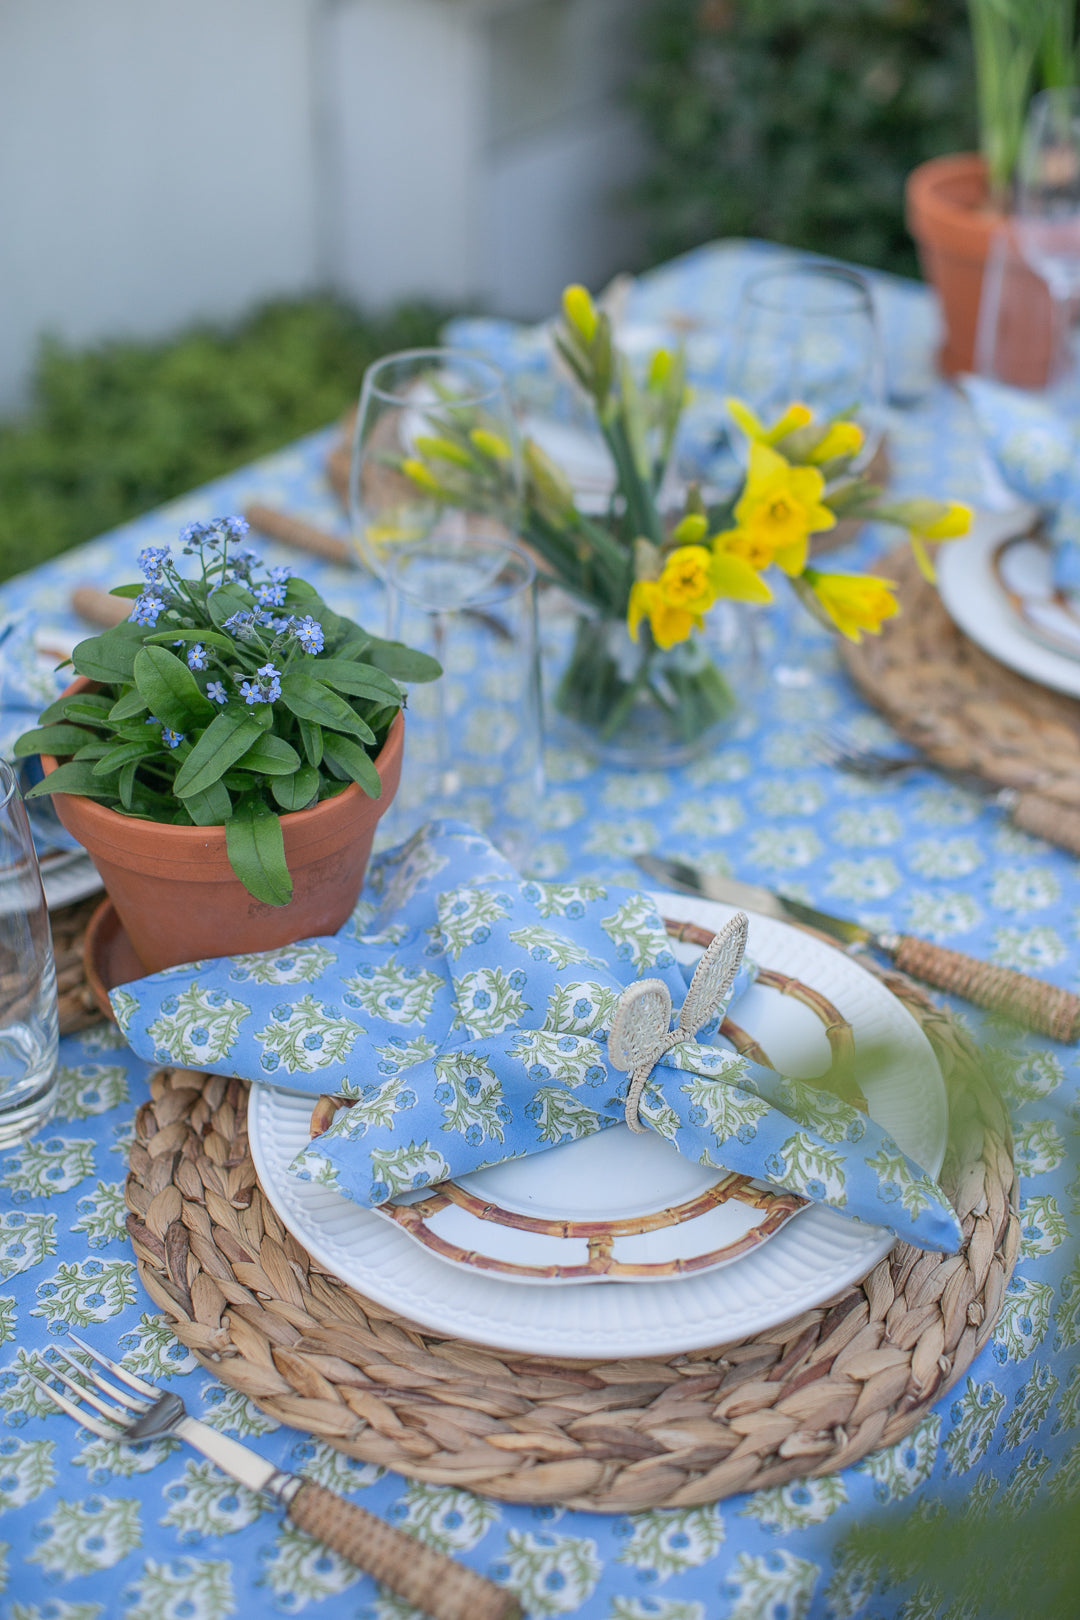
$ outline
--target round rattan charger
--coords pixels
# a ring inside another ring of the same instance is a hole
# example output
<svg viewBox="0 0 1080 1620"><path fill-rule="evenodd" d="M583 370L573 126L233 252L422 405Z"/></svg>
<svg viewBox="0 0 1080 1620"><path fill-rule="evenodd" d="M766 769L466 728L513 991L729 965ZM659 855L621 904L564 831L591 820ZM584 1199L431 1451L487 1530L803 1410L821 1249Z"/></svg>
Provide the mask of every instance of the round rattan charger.
<svg viewBox="0 0 1080 1620"><path fill-rule="evenodd" d="M945 1075L950 1105L949 1148L940 1179L963 1221L963 1251L948 1257L899 1244L861 1283L780 1327L712 1349L641 1360L574 1360L503 1353L433 1333L373 1303L325 1272L284 1227L259 1186L246 1139L247 1082L183 1070L158 1070L137 1116L127 1181L128 1225L143 1284L201 1362L279 1421L319 1436L351 1455L425 1481L452 1484L516 1503L558 1503L606 1513L703 1504L727 1495L839 1469L904 1435L967 1367L993 1329L1018 1249L1016 1185L1007 1115L962 1029L901 974L877 971L925 1030ZM790 981L781 988L815 1008L839 1053L848 1037L842 1018L813 992ZM671 923L672 931L706 944L708 933Z"/></svg>

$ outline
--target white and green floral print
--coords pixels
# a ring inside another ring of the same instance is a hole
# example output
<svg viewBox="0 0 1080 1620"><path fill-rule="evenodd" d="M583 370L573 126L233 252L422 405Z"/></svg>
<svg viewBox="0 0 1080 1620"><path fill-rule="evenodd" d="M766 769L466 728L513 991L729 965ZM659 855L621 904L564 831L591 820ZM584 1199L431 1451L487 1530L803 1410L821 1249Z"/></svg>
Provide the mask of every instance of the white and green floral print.
<svg viewBox="0 0 1080 1620"><path fill-rule="evenodd" d="M274 1074L282 1069L289 1074L313 1072L342 1064L364 1027L349 1019L328 1012L324 1004L308 994L296 1001L281 1003L274 1011L272 1021L254 1035L262 1050L260 1065L265 1074Z"/></svg>
<svg viewBox="0 0 1080 1620"><path fill-rule="evenodd" d="M259 984L281 985L309 983L322 976L337 959L336 951L330 946L318 940L306 940L296 944L264 952L237 955L231 959L230 979L240 982L250 979Z"/></svg>
<svg viewBox="0 0 1080 1620"><path fill-rule="evenodd" d="M124 1620L224 1620L236 1611L235 1596L228 1562L184 1557L161 1562L148 1559L144 1565L142 1575L135 1583L129 1596L135 1600L124 1612Z"/></svg>
<svg viewBox="0 0 1080 1620"><path fill-rule="evenodd" d="M638 1513L628 1525L633 1531L619 1553L619 1561L646 1572L652 1580L662 1582L679 1572L705 1564L725 1541L725 1524L719 1506L710 1506L679 1510L663 1509Z"/></svg>
<svg viewBox="0 0 1080 1620"><path fill-rule="evenodd" d="M411 1141L395 1149L373 1150L371 1157L373 1184L371 1198L372 1203L380 1203L400 1192L446 1179L450 1173L450 1167L436 1148L427 1140L418 1143Z"/></svg>
<svg viewBox="0 0 1080 1620"><path fill-rule="evenodd" d="M455 976L455 1027L464 1029L469 1036L478 1037L497 1034L518 1025L530 1008L522 993L527 978L521 969L507 973L501 966L480 968Z"/></svg>
<svg viewBox="0 0 1080 1620"><path fill-rule="evenodd" d="M50 1323L87 1327L116 1315L135 1301L134 1262L120 1259L112 1260L91 1259L84 1262L62 1262L52 1276L38 1284L37 1290L38 1304L33 1307L31 1315L45 1317Z"/></svg>
<svg viewBox="0 0 1080 1620"><path fill-rule="evenodd" d="M848 1501L848 1491L841 1475L830 1474L817 1479L808 1478L757 1490L750 1495L741 1511L742 1515L755 1518L764 1528L779 1533L786 1533L824 1522Z"/></svg>
<svg viewBox="0 0 1080 1620"><path fill-rule="evenodd" d="M393 954L383 962L368 964L358 973L344 979L346 1004L359 1006L371 1017L402 1025L424 1025L430 1016L436 996L446 983L442 975L415 965L400 965Z"/></svg>
<svg viewBox="0 0 1080 1620"><path fill-rule="evenodd" d="M724 1589L730 1601L729 1614L732 1620L805 1620L820 1573L818 1566L787 1551L776 1549L762 1556L739 1553Z"/></svg>
<svg viewBox="0 0 1080 1620"><path fill-rule="evenodd" d="M235 1041L242 1022L249 1014L248 1006L218 989L204 989L196 982L162 999L158 1018L149 1026L148 1035L164 1061L180 1062L192 1066L207 1065L224 1059Z"/></svg>
<svg viewBox="0 0 1080 1620"><path fill-rule="evenodd" d="M60 1067L57 1073L58 1091L56 1108L57 1116L70 1121L86 1119L107 1112L128 1099L128 1087L124 1066L87 1063L74 1068Z"/></svg>
<svg viewBox="0 0 1080 1620"><path fill-rule="evenodd" d="M575 1613L595 1589L602 1571L595 1540L587 1538L510 1530L503 1558L491 1571L494 1578L517 1595L530 1619L546 1620L550 1617Z"/></svg>
<svg viewBox="0 0 1080 1620"><path fill-rule="evenodd" d="M601 919L601 926L615 946L615 956L618 961L630 963L639 974L645 969L669 964L673 959L666 932L653 903L643 895L634 895L621 904L612 915Z"/></svg>
<svg viewBox="0 0 1080 1620"><path fill-rule="evenodd" d="M101 1495L92 1495L82 1500L59 1500L51 1512L41 1521L37 1543L26 1555L28 1562L39 1564L46 1575L65 1580L114 1567L140 1544L142 1537L138 1500L126 1498L107 1498Z"/></svg>

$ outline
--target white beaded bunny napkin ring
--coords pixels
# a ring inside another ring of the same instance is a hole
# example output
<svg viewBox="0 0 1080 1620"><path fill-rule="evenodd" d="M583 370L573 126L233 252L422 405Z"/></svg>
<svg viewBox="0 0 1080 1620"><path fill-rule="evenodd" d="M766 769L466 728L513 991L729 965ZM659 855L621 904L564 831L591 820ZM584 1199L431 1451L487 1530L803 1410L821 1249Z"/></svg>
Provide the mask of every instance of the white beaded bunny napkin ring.
<svg viewBox="0 0 1080 1620"><path fill-rule="evenodd" d="M659 979L645 979L627 987L618 1000L608 1040L608 1059L615 1068L630 1072L625 1106L625 1121L631 1130L640 1134L647 1130L638 1117L638 1105L644 1087L655 1065L675 1044L693 1038L713 1017L729 992L746 948L748 916L739 911L714 937L697 964L675 1027L671 1030L672 1000L666 985Z"/></svg>

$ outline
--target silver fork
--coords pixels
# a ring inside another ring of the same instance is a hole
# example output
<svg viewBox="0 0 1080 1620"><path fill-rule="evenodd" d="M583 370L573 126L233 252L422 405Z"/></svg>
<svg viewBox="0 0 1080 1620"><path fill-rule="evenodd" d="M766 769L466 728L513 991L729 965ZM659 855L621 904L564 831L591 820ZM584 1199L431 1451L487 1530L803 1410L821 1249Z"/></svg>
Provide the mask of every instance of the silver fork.
<svg viewBox="0 0 1080 1620"><path fill-rule="evenodd" d="M175 1436L186 1441L233 1478L250 1489L273 1497L297 1526L437 1620L523 1620L520 1605L510 1593L312 1481L278 1469L249 1448L188 1415L182 1398L173 1392L161 1390L104 1355L69 1331L69 1339L124 1387L115 1384L60 1345L51 1347L68 1363L66 1369L41 1356L41 1369L72 1392L68 1396L31 1372L32 1381L53 1403L91 1432L103 1438L131 1443Z"/></svg>
<svg viewBox="0 0 1080 1620"><path fill-rule="evenodd" d="M1061 802L1035 790L995 786L973 772L936 763L922 754L896 755L855 745L841 733L824 731L815 738L817 756L821 762L869 780L891 780L909 771L929 769L961 789L980 796L1004 812L1016 827L1080 855L1080 809Z"/></svg>

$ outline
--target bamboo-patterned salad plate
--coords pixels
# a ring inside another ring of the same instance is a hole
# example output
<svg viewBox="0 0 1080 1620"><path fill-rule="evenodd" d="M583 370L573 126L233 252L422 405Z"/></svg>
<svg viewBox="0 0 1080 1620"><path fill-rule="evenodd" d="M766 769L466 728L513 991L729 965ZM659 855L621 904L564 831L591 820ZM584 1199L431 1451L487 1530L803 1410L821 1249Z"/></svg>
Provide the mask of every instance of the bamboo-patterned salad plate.
<svg viewBox="0 0 1080 1620"><path fill-rule="evenodd" d="M262 1188L285 1224L316 1260L362 1294L438 1332L505 1349L573 1357L671 1354L753 1334L811 1308L864 1275L893 1247L893 1235L884 1228L855 1222L820 1204L780 1213L777 1201L794 1202L776 1190L759 1203L761 1183L722 1188L727 1179L690 1162L660 1138L635 1137L622 1125L524 1160L513 1160L376 1212L317 1183L292 1176L289 1164L308 1141L312 1097L255 1085L249 1104L249 1141ZM752 916L748 953L767 973L733 1006L735 1044L756 1041L778 1070L801 1078L825 1072L831 1053L821 1006L830 1003L851 1028L855 1053L873 1047L879 1059L862 1083L869 1112L910 1156L936 1177L944 1156L948 1123L944 1083L931 1047L912 1016L879 980L842 952L787 924ZM716 931L733 915L733 908L684 896L654 895L663 912ZM669 1265L684 1262L674 1271L641 1274L625 1267ZM687 962L699 953L693 946L674 946ZM564 1267L568 1275L544 1277L551 1264ZM593 1258L592 1273L573 1274Z"/></svg>

